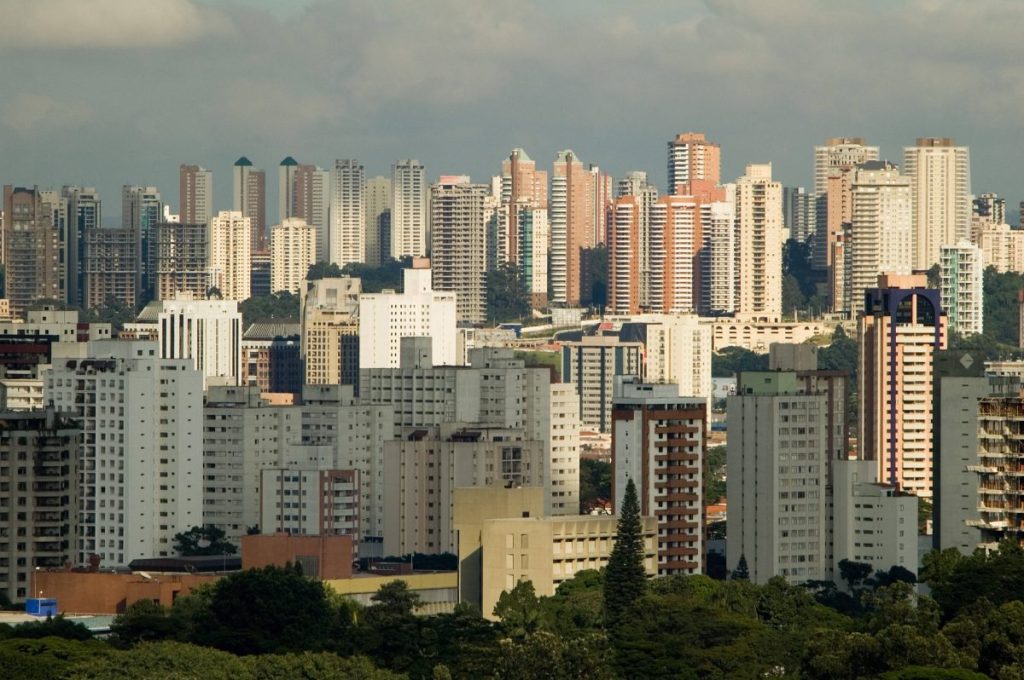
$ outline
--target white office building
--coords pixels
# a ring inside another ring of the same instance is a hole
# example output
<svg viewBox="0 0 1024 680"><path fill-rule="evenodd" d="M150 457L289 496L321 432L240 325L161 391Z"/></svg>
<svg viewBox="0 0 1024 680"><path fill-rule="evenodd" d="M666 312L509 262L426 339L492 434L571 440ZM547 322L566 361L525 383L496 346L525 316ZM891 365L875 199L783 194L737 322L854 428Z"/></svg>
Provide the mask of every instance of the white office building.
<svg viewBox="0 0 1024 680"><path fill-rule="evenodd" d="M380 293L366 293L359 296L359 368L397 368L400 364L400 340L407 337L432 337L432 363L437 366L457 364L456 293L433 291L430 260L419 258L414 260L412 268L405 270L403 293L385 290Z"/></svg>
<svg viewBox="0 0 1024 680"><path fill-rule="evenodd" d="M155 320L160 358L181 358L190 359L193 365L204 377L204 385L238 385L242 375L241 360L242 318L237 301L174 299L150 303L140 317L140 321Z"/></svg>

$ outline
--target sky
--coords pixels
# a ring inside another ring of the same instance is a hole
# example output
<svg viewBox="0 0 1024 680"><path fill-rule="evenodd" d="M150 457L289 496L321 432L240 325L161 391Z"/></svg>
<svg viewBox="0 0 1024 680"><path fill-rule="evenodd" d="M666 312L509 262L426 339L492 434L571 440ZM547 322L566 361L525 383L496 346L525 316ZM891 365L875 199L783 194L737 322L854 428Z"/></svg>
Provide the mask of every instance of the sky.
<svg viewBox="0 0 1024 680"><path fill-rule="evenodd" d="M811 184L813 147L834 136L860 136L881 147L882 157L901 163L903 148L921 136L950 136L971 149L973 193L996 191L1014 208L1024 195L1017 182L1024 144L1024 74L1017 51L1024 4L1015 0L820 0L641 0L606 2L595 0L363 0L0 0L0 93L0 183L44 187L77 184L96 187L103 198L105 222L119 221L122 184L155 185L176 211L179 164L197 163L213 171L216 209L231 208L230 167L242 154L267 171L268 216L277 216L277 164L287 155L328 168L336 158L359 158L369 176L388 174L395 159L416 158L425 163L431 181L441 174L468 174L485 183L513 148L522 147L543 167L549 168L558 150L572 148L581 159L617 175L644 169L660 187L665 184L666 142L681 131L701 131L722 146L722 180L734 180L748 163L772 162L775 177L788 186Z"/></svg>

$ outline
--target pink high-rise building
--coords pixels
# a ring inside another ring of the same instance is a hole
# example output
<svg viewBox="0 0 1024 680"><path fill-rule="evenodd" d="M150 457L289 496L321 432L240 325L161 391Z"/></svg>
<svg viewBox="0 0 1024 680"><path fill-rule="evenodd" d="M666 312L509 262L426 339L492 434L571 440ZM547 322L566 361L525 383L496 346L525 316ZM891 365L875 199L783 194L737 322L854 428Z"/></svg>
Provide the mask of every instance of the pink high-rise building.
<svg viewBox="0 0 1024 680"><path fill-rule="evenodd" d="M720 148L718 144L708 141L703 133L687 132L678 135L668 143L668 193L680 193L680 185L697 180L708 180L714 185L720 181Z"/></svg>

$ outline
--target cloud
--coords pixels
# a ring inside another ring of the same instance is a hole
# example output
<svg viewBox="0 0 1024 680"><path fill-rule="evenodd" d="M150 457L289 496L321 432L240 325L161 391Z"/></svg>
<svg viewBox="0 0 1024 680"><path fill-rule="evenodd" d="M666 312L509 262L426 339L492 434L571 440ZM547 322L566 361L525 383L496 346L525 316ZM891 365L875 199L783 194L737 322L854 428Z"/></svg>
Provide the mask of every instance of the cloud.
<svg viewBox="0 0 1024 680"><path fill-rule="evenodd" d="M225 15L216 9L200 6L191 0L30 0L0 0L0 25L8 27L0 49L43 49L50 50L104 48L140 48L165 47L191 42L206 36L230 32L231 24Z"/></svg>
<svg viewBox="0 0 1024 680"><path fill-rule="evenodd" d="M81 125L93 119L94 111L87 105L76 103L58 101L46 95L27 93L19 93L4 105L2 111L2 119L5 124L16 131L23 134L41 130L62 129Z"/></svg>

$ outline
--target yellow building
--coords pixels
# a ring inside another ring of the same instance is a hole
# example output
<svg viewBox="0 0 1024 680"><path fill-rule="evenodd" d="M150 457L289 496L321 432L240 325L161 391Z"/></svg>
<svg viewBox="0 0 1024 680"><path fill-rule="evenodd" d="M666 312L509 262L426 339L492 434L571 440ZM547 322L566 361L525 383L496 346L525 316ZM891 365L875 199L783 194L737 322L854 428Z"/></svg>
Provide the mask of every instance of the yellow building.
<svg viewBox="0 0 1024 680"><path fill-rule="evenodd" d="M618 518L611 515L543 516L544 489L540 487L493 488L459 488L455 490L454 524L459 537L459 600L479 606L484 617L494 619L493 610L502 592L510 590L520 581L530 580L538 596L552 596L559 584L572 578L578 571L604 568L614 546ZM645 551L644 566L648 575L656 574L656 518L642 518Z"/></svg>

